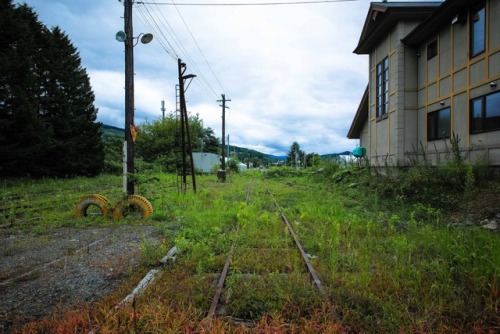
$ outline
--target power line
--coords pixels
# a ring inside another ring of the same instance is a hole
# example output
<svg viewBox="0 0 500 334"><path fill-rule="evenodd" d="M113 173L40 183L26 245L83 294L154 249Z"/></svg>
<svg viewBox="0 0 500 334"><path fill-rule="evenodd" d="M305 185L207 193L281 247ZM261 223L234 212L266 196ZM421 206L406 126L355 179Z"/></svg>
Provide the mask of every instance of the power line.
<svg viewBox="0 0 500 334"><path fill-rule="evenodd" d="M151 18L151 20L155 23L153 24L151 23L146 16L141 7L138 7L139 12L142 16L142 20L141 21L145 23L152 32L156 35L158 40L160 44L167 54L171 56L173 59L177 59L178 57L174 49L166 37L156 21L146 9L147 13ZM165 44L165 42L168 44L169 48ZM161 37L165 40L164 42Z"/></svg>
<svg viewBox="0 0 500 334"><path fill-rule="evenodd" d="M313 4L330 3L345 2L360 1L358 0L314 0L310 1L299 1L277 2L269 2L247 3L168 3L164 2L160 3L154 3L158 5L190 6L265 6L288 5L302 5ZM152 3L146 2L137 2L143 4L150 4Z"/></svg>
<svg viewBox="0 0 500 334"><path fill-rule="evenodd" d="M160 32L155 34L163 38L170 47L171 52L167 51L168 48L164 46L165 51L171 55L175 53L175 59L179 58L179 51L181 51L193 66L200 80L196 80L200 88L211 98L218 95L212 87L207 79L197 66L195 62L179 38L161 10L158 8L156 10L150 6L145 5L143 6L138 6L139 11L149 27L155 26L158 28L153 30L157 30ZM184 24L191 35L192 39L197 43L187 24L177 8L176 9ZM164 33L165 29L170 38L177 47L177 52L174 47L168 40ZM200 52L205 59L210 69L211 69L198 44L197 46ZM220 83L214 73L215 80ZM144 12L143 11L147 12L147 16ZM150 22L154 22L154 24ZM160 42L161 38L159 38Z"/></svg>
<svg viewBox="0 0 500 334"><path fill-rule="evenodd" d="M182 51L185 57L193 67L197 74L200 80L196 80L196 82L199 86L209 97L212 96L211 98L218 95L210 84L208 80L202 71L198 67L196 63L193 58L188 51L184 46L180 38L176 34L174 30L166 18L162 10L157 6L157 10L152 9L150 10L147 8L150 6L144 6L149 13L152 18L151 11L154 13L157 18L157 20L165 25L166 24L170 30L169 34L172 38L172 39L179 49L178 51ZM199 51L205 60L213 76L218 83L222 88L222 86L208 63L204 54L194 36L183 17L178 8L176 8L177 12L183 23L186 28L191 36ZM178 52L175 52L177 56ZM162 18L158 17L161 15Z"/></svg>
<svg viewBox="0 0 500 334"><path fill-rule="evenodd" d="M224 89L222 85L218 79L209 63L194 36L176 5L176 9L190 35L198 49L200 53L205 61L213 76L219 85L222 90L224 91ZM217 93L210 87L209 87L213 92L217 97ZM202 75L204 79L208 82L204 76Z"/></svg>
<svg viewBox="0 0 500 334"><path fill-rule="evenodd" d="M176 61L180 58L164 32L166 30L175 44L184 51L187 57L192 60L192 59L189 55L172 28L167 22L161 10L160 12L163 17L163 21L159 16L154 17L158 11L149 10L147 6L143 5L141 6L136 6L140 15L139 17L144 24L157 36L157 40L166 53L172 57ZM205 79L205 82L196 81L201 89L206 95L212 99L217 95ZM167 29L165 29L165 26L161 27L160 26L164 21L170 28L171 32ZM204 78L202 74L199 78ZM166 46L167 43L169 47Z"/></svg>

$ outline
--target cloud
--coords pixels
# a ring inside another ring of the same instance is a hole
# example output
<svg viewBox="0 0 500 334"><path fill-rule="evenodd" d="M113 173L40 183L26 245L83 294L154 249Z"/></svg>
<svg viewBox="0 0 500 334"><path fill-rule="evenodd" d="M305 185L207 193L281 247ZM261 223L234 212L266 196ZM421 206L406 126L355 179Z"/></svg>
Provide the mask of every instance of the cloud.
<svg viewBox="0 0 500 334"><path fill-rule="evenodd" d="M134 34L152 31L155 35L153 42L147 45L138 44L134 49L135 77L135 124L161 116L160 103L165 100L167 112L176 110L177 60L171 55L178 55L186 65L186 73L197 74L186 92L187 108L192 113L198 113L206 126L213 128L216 136L221 137L221 108L218 101L223 93L229 99L226 130L232 144L274 154L284 154L296 140L304 151L323 154L351 150L357 142L345 138L368 80L367 57L352 54L357 43L369 4L363 1L345 2L288 6L175 6L134 5ZM99 110L98 120L106 124L124 127L124 45L114 39L116 32L123 29L123 4L117 1L82 0L27 0L27 4L34 7L42 22L49 26L57 25L66 32L80 53L84 67L88 70Z"/></svg>

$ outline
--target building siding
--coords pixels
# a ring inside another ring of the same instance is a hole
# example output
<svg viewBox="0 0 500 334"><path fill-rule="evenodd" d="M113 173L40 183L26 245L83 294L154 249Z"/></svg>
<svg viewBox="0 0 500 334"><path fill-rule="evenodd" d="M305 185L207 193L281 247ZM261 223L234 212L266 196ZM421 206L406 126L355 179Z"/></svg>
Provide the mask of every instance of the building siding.
<svg viewBox="0 0 500 334"><path fill-rule="evenodd" d="M485 52L471 58L469 52L470 24L471 26L470 7L464 12L450 14L461 14L464 20L440 22L441 27L432 33L428 30L414 30L421 22L399 20L373 48L369 54L369 90L367 123L360 134L361 144L365 146L371 163L380 165L388 162L394 164L403 165L408 164L418 151L424 149L427 157L434 163L441 162L451 146L452 136L458 136L460 147L475 159L486 158L494 165L500 166L500 130L474 134L470 134L469 117L471 100L500 90L500 0L486 0L486 37ZM376 118L376 67L385 57L389 57L389 106L387 117ZM427 137L428 114L446 107L450 107L450 138L429 141ZM419 33L425 31L426 40L418 45L407 46L401 41L412 31ZM428 45L437 40L437 55L430 60L427 55ZM447 0L447 4L455 0Z"/></svg>

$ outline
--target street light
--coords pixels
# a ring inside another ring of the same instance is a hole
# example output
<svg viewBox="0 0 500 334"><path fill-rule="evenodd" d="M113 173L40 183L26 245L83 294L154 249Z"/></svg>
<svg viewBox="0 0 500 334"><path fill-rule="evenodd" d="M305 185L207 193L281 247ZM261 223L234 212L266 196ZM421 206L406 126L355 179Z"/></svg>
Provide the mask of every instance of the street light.
<svg viewBox="0 0 500 334"><path fill-rule="evenodd" d="M133 48L140 40L142 44L146 44L152 41L153 35L149 33L143 34L142 32L138 37L133 37L132 10L133 0L124 0L124 31L119 31L115 36L116 40L125 44L125 134L123 162L123 190L129 195L134 195L134 180L128 177L128 173L133 174L135 171L134 161L135 149L135 140L138 129L134 124L134 67Z"/></svg>
<svg viewBox="0 0 500 334"><path fill-rule="evenodd" d="M135 47L139 41L139 37L141 37L140 40L142 44L146 44L150 43L153 39L153 35L150 33L142 33L138 36L132 38L137 40L136 41L133 45ZM115 36L116 40L120 42L125 42L127 37L126 33L123 31L118 31Z"/></svg>

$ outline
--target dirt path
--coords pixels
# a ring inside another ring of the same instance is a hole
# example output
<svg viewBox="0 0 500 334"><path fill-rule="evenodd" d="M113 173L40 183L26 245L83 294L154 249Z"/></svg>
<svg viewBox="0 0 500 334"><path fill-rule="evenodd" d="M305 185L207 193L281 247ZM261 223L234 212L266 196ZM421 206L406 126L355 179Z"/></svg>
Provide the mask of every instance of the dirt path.
<svg viewBox="0 0 500 334"><path fill-rule="evenodd" d="M102 228L62 228L40 236L28 235L20 232L10 233L6 230L0 231L0 333L9 333L13 326L51 314L59 308L71 307L84 302L96 301L119 286L122 281L130 276L140 259L140 246L144 239L152 241L156 239L153 228L148 226L121 226Z"/></svg>

